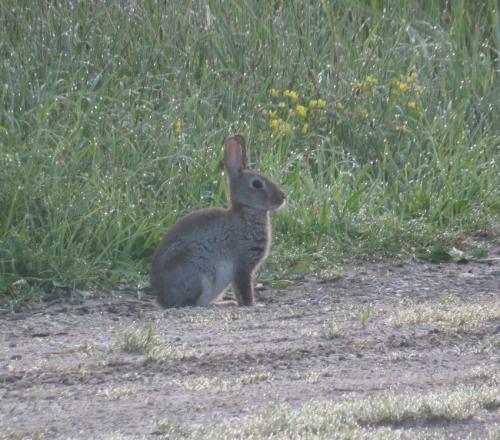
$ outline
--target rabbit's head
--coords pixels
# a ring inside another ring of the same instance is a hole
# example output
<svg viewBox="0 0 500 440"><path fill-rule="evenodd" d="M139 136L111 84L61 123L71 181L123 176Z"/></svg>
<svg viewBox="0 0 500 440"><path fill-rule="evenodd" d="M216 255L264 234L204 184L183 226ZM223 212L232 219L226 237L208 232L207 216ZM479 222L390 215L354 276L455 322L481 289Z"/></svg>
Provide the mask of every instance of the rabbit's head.
<svg viewBox="0 0 500 440"><path fill-rule="evenodd" d="M267 177L257 172L246 169L246 150L244 137L238 134L228 139L225 144L224 156L224 160L229 176L231 195L231 200L233 207L244 206L260 210L275 210L280 208L284 203L286 196L284 192L274 183Z"/></svg>

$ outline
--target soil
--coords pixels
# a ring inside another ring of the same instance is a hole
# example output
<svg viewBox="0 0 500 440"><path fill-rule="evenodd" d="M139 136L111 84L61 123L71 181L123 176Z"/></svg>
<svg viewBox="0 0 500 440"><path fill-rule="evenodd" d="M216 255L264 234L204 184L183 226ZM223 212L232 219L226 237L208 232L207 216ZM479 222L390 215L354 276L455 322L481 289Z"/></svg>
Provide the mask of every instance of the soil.
<svg viewBox="0 0 500 440"><path fill-rule="evenodd" d="M97 439L112 434L157 438L162 420L168 420L186 426L215 423L220 420L235 420L265 409L269 402L284 402L295 408L312 399L339 401L348 397L367 397L388 391L423 393L454 389L461 384L475 383L477 368L498 367L500 350L497 344L482 350L500 332L500 320L495 318L453 328L433 320L410 325L394 326L390 318L417 304L434 304L437 308L451 299L464 304L482 304L499 308L500 270L497 251L493 257L481 262L430 264L417 261L372 263L346 267L336 279L327 281L306 277L295 279L287 289L262 288L257 292L258 307L251 308L217 305L201 308L161 309L150 296L124 295L82 300L74 298L36 306L0 316L0 438ZM485 438L500 420L497 407L465 420L415 423L397 428L411 432L439 432L446 438ZM132 329L150 328L170 351L165 355L125 352L119 341Z"/></svg>

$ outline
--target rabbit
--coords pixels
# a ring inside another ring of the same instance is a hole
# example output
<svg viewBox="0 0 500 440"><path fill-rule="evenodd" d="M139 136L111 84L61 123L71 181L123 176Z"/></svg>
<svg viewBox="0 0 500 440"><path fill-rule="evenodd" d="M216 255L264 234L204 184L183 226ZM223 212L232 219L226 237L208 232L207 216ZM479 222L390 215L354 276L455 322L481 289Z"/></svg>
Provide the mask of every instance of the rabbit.
<svg viewBox="0 0 500 440"><path fill-rule="evenodd" d="M208 305L219 300L231 282L240 306L255 306L255 296L253 284L254 272L268 255L271 238L269 211L279 209L284 204L286 197L285 193L267 177L257 172L246 169L246 144L242 135L237 134L227 139L224 148L224 162L229 179L231 207L226 209L217 207L197 210L180 219L167 233L156 249L152 260L151 275L151 284L159 302L164 307L199 306Z"/></svg>

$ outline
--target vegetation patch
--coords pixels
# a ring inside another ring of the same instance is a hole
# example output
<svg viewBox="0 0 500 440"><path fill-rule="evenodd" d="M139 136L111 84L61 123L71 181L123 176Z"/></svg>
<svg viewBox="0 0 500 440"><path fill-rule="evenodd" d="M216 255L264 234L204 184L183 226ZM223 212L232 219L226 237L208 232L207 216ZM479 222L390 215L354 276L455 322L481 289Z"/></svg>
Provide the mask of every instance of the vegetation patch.
<svg viewBox="0 0 500 440"><path fill-rule="evenodd" d="M441 249L450 249L461 237L479 231L486 234L498 231L500 174L498 168L500 95L498 79L499 12L495 2L402 1L385 3L360 0L312 3L241 1L228 3L200 2L105 2L25 2L6 0L1 3L0 94L0 303L11 304L80 291L83 295L102 289L144 286L151 256L162 235L183 215L199 207L228 205L228 185L221 171L222 145L227 136L241 131L248 139L249 162L287 189L287 208L274 215L274 246L263 277L286 280L288 274L309 272L328 273L343 259L413 255L439 262L450 258Z"/></svg>
<svg viewBox="0 0 500 440"><path fill-rule="evenodd" d="M161 339L152 325L142 328L131 326L118 335L115 345L115 350L124 352L145 355L148 361L157 362L161 362L173 358L180 358L193 354L189 350L170 341Z"/></svg>
<svg viewBox="0 0 500 440"><path fill-rule="evenodd" d="M489 352L500 348L500 335L498 334L494 334L496 335L491 335L485 338L485 340L479 343L477 347L475 347L475 351L479 353L484 352Z"/></svg>
<svg viewBox="0 0 500 440"><path fill-rule="evenodd" d="M490 303L479 304L446 299L441 301L418 304L414 304L396 311L388 320L390 324L397 327L406 326L424 323L436 323L452 330L462 329L463 330L472 329L479 326L486 321L500 320L500 301L494 301ZM487 349L489 345L497 343L494 337L489 341L485 342L484 349Z"/></svg>
<svg viewBox="0 0 500 440"><path fill-rule="evenodd" d="M116 387L109 387L98 390L97 395L99 396L103 396L111 400L118 400L124 397L133 396L136 392L134 389L128 386L118 386Z"/></svg>
<svg viewBox="0 0 500 440"><path fill-rule="evenodd" d="M313 401L305 404L298 409L293 409L287 405L272 404L259 414L234 421L226 421L207 427L194 427L182 433L187 438L225 439L244 438L260 439L269 438L283 439L290 438L313 439L331 439L372 438L397 439L413 426L420 423L440 421L454 421L465 420L484 411L495 411L500 405L500 388L496 386L461 386L455 390L424 394L386 392L369 398L348 398L340 402L326 401ZM173 438L184 438L174 434Z"/></svg>
<svg viewBox="0 0 500 440"><path fill-rule="evenodd" d="M323 324L321 328L321 332L323 336L327 339L334 339L339 338L344 336L348 330L345 324L340 324L336 322L328 322Z"/></svg>
<svg viewBox="0 0 500 440"><path fill-rule="evenodd" d="M237 378L216 376L217 377L209 377L199 376L191 378L187 378L180 380L174 380L172 383L187 390L192 391L226 392L232 392L240 390L244 386L266 381L272 378L269 372L262 371L241 376Z"/></svg>

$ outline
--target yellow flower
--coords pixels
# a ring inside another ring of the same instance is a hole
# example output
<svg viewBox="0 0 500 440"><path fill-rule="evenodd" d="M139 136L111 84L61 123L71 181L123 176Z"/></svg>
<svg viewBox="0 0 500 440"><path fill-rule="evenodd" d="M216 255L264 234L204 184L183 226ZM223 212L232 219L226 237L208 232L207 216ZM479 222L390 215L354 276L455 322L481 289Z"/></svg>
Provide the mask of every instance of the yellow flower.
<svg viewBox="0 0 500 440"><path fill-rule="evenodd" d="M279 96L279 92L274 88L272 88L270 92L272 98L278 98Z"/></svg>
<svg viewBox="0 0 500 440"><path fill-rule="evenodd" d="M298 95L296 91L292 90L286 90L283 92L283 96L285 97L289 97L293 104L294 103L298 102Z"/></svg>
<svg viewBox="0 0 500 440"><path fill-rule="evenodd" d="M418 85L415 85L414 90L415 88L415 93L419 96L423 90L423 87Z"/></svg>
<svg viewBox="0 0 500 440"><path fill-rule="evenodd" d="M268 114L271 119L276 119L277 117L277 111L275 110L270 110L269 109Z"/></svg>
<svg viewBox="0 0 500 440"><path fill-rule="evenodd" d="M336 104L336 109L339 111L344 111L345 109L345 107L343 103L339 101L337 101Z"/></svg>
<svg viewBox="0 0 500 440"><path fill-rule="evenodd" d="M307 111L305 107L301 105L297 105L295 111L296 115L302 118L305 118L307 114Z"/></svg>
<svg viewBox="0 0 500 440"><path fill-rule="evenodd" d="M281 101L280 103L279 101L278 107L281 108L286 108L286 106L285 102Z"/></svg>
<svg viewBox="0 0 500 440"><path fill-rule="evenodd" d="M378 79L374 78L372 75L368 75L366 78L365 83L370 86L373 87L380 85Z"/></svg>
<svg viewBox="0 0 500 440"><path fill-rule="evenodd" d="M179 119L175 121L174 127L174 131L175 135L179 135L182 131L182 123Z"/></svg>
<svg viewBox="0 0 500 440"><path fill-rule="evenodd" d="M358 106L356 109L356 115L363 118L367 116L368 116L369 113L367 109L361 106Z"/></svg>
<svg viewBox="0 0 500 440"><path fill-rule="evenodd" d="M343 124L343 121L339 119L339 120L336 121L336 125L339 126Z"/></svg>
<svg viewBox="0 0 500 440"><path fill-rule="evenodd" d="M309 109L313 109L317 108L320 109L324 109L326 106L326 101L322 99L318 99L316 100L310 100L308 106Z"/></svg>
<svg viewBox="0 0 500 440"><path fill-rule="evenodd" d="M302 134L307 134L308 130L308 125L309 124L305 123L302 128L301 131Z"/></svg>
<svg viewBox="0 0 500 440"><path fill-rule="evenodd" d="M407 107L411 109L415 109L416 107L416 102L412 100L413 101L409 101L407 104Z"/></svg>
<svg viewBox="0 0 500 440"><path fill-rule="evenodd" d="M365 83L361 81L356 81L352 83L351 86L352 91L357 92L361 91L364 87L364 85Z"/></svg>
<svg viewBox="0 0 500 440"><path fill-rule="evenodd" d="M291 128L290 124L286 123L282 119L278 118L279 119L274 119L270 121L269 126L269 128L276 132L283 134L287 134L291 132Z"/></svg>
<svg viewBox="0 0 500 440"><path fill-rule="evenodd" d="M291 125L282 120L283 119L277 118L279 119L274 119L270 121L269 126L269 128L275 132L282 134L287 134L291 133L292 129Z"/></svg>
<svg viewBox="0 0 500 440"><path fill-rule="evenodd" d="M280 129L281 121L282 123L281 119L274 119L270 121L269 126L272 130L277 131Z"/></svg>
<svg viewBox="0 0 500 440"><path fill-rule="evenodd" d="M417 73L415 71L411 71L408 75L406 79L406 81L408 84L412 84L416 81L417 77Z"/></svg>
<svg viewBox="0 0 500 440"><path fill-rule="evenodd" d="M393 86L398 90L403 93L408 91L409 89L409 88L408 84L398 80L394 80L393 82Z"/></svg>
<svg viewBox="0 0 500 440"><path fill-rule="evenodd" d="M371 75L369 75L364 79L366 80L359 81L355 81L351 84L351 88L353 92L357 92L366 91L370 90L379 85L379 80L375 78Z"/></svg>

